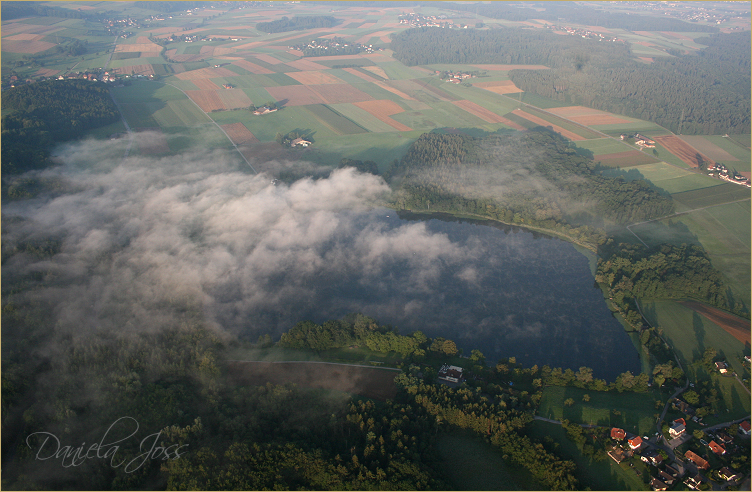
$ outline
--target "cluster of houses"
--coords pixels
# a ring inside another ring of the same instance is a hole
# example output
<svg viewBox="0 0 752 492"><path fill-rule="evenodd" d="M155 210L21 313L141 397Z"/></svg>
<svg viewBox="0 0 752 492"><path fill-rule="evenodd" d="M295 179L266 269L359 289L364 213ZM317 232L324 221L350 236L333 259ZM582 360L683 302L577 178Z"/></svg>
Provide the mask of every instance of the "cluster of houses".
<svg viewBox="0 0 752 492"><path fill-rule="evenodd" d="M648 442L647 438L628 434L625 430L618 428L611 428L610 436L614 444L611 450L606 453L618 464L628 458L637 457L645 463L652 466L650 485L653 490L662 491L672 488L677 484L682 483L691 490L700 490L701 484L709 481L708 476L711 470L715 480L725 481L727 485L735 485L743 476L727 466L720 467L713 471L709 462L694 451L688 450L684 453L683 459L667 460L668 453ZM727 433L727 429L720 429L711 434L705 433L706 437L710 438L710 443L701 438L699 442L717 456L723 456L735 449L732 437ZM668 429L671 440L680 439L682 443L694 439L687 432L686 422L683 417L673 421ZM750 421L744 421L739 426L739 434L750 435Z"/></svg>
<svg viewBox="0 0 752 492"><path fill-rule="evenodd" d="M445 15L426 15L415 13L407 13L409 14L400 15L399 20L400 24L406 25L412 28L425 27L453 28L460 29L467 29L468 26L463 24L455 24Z"/></svg>
<svg viewBox="0 0 752 492"><path fill-rule="evenodd" d="M588 39L595 39L599 41L620 42L624 43L624 40L615 37L605 36L601 33L592 31L587 29L564 26L552 25L546 25L547 28L550 29L571 35L577 36Z"/></svg>
<svg viewBox="0 0 752 492"><path fill-rule="evenodd" d="M623 134L620 135L620 140L624 140L628 138L634 138L635 144L642 148L655 148L655 141L643 135L637 133L633 135Z"/></svg>
<svg viewBox="0 0 752 492"><path fill-rule="evenodd" d="M718 163L707 165L708 175L716 177L729 182L750 187L752 187L750 180L735 171L730 171L724 164Z"/></svg>
<svg viewBox="0 0 752 492"><path fill-rule="evenodd" d="M347 43L342 38L336 37L332 39L325 39L313 40L307 43L303 43L287 47L291 49L302 51L307 49L320 50L332 50L332 52L338 52L347 49L347 53L351 54L369 50L369 48L373 51L372 45L366 46L359 43Z"/></svg>
<svg viewBox="0 0 752 492"><path fill-rule="evenodd" d="M464 80L475 76L467 72L457 71L445 71L443 72L438 70L434 72L437 75L451 83L459 84Z"/></svg>

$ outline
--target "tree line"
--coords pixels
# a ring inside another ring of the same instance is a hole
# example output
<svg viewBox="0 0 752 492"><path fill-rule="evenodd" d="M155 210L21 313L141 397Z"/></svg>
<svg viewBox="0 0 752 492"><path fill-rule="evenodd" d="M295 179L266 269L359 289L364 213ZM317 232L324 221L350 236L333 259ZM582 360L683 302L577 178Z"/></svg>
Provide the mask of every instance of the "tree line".
<svg viewBox="0 0 752 492"><path fill-rule="evenodd" d="M573 36L558 36L546 30L535 30L507 27L488 30L449 30L424 27L406 30L392 36L390 47L394 52L394 57L408 66L443 63L460 64L541 64L549 67L572 66L579 59L586 58L594 63L605 63L610 59L629 56L629 47L621 43L605 43Z"/></svg>
<svg viewBox="0 0 752 492"><path fill-rule="evenodd" d="M270 33L276 33L297 30L302 30L333 27L340 21L331 16L295 16L291 18L284 16L282 18L274 21L256 23L255 28L260 31Z"/></svg>
<svg viewBox="0 0 752 492"><path fill-rule="evenodd" d="M698 40L709 46L695 54L672 53L675 56L655 57L653 64L636 60L627 43L607 43L575 36L558 36L548 31L505 28L486 30L443 30L422 28L406 30L394 36L391 46L397 59L408 65L447 63L543 64L552 70L511 70L509 76L521 90L573 105L580 105L655 122L676 132L689 134L750 133L750 38L743 33L717 34Z"/></svg>
<svg viewBox="0 0 752 492"><path fill-rule="evenodd" d="M499 2L486 3L488 4L470 3L451 3L441 6L445 9L463 12L476 13L486 17L516 21L524 21L535 19L550 21L555 24L574 22L580 25L595 26L636 31L668 31L691 32L718 32L718 27L688 22L666 16L638 15L627 13L610 12L589 6L585 6L567 2L551 2L527 3L523 6Z"/></svg>
<svg viewBox="0 0 752 492"><path fill-rule="evenodd" d="M77 138L89 130L115 122L119 119L119 112L104 83L81 80L51 80L22 86L2 92L2 104L4 110L10 111L2 116L2 173L17 174L33 169L40 169L49 165L49 150L54 143Z"/></svg>
<svg viewBox="0 0 752 492"><path fill-rule="evenodd" d="M691 134L750 133L750 38L743 33L716 34L697 40L709 46L695 54L677 54L671 57L656 57L652 63L646 64L624 56L616 58L605 64L589 63L581 70L571 67L555 67L548 71L516 70L510 72L510 78L520 89L568 104L585 106L655 122L677 133Z"/></svg>
<svg viewBox="0 0 752 492"><path fill-rule="evenodd" d="M604 251L604 258L599 260L596 277L596 282L605 286L612 301L623 313L628 322L638 328L642 328L642 318L635 303L635 299L694 299L747 318L749 317L749 308L743 300L734 300L720 273L713 266L705 251L697 246L689 245L676 246L670 245L662 245L654 249L648 249L638 245L619 244L611 246Z"/></svg>
<svg viewBox="0 0 752 492"><path fill-rule="evenodd" d="M465 135L432 133L421 135L408 150L402 160L393 164L385 175L397 190L393 199L397 208L475 214L508 223L537 227L561 233L594 245L603 243L607 236L598 228L607 223L623 224L665 215L674 209L671 199L657 193L643 180L627 181L621 178L609 178L602 175L592 159L578 155L567 140L550 130L540 127L520 134L493 134L480 139Z"/></svg>

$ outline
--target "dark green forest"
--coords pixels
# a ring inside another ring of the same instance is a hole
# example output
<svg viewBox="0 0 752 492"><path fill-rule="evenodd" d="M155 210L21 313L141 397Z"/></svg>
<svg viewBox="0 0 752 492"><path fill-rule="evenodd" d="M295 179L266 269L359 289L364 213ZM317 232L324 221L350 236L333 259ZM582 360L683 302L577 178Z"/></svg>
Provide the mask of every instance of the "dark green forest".
<svg viewBox="0 0 752 492"><path fill-rule="evenodd" d="M657 57L653 63L647 64L626 58L612 60L609 64L587 63L581 70L571 67L556 67L551 71L512 70L509 77L522 90L574 105L581 105L655 122L677 133L692 134L750 133L750 36L745 33L728 34L718 34L698 40L709 46L695 54L680 54L670 57Z"/></svg>
<svg viewBox="0 0 752 492"><path fill-rule="evenodd" d="M627 181L621 178L608 178L601 175L596 164L590 159L577 154L568 140L545 128L517 134L496 134L480 139L465 135L431 133L422 135L408 150L404 158L390 168L387 175L397 190L394 200L397 208L474 214L512 224L532 226L558 232L592 246L605 242L605 232L596 228L611 224L623 224L665 215L674 210L671 199L656 192L643 180Z"/></svg>
<svg viewBox="0 0 752 492"><path fill-rule="evenodd" d="M654 63L648 64L635 60L627 44L600 42L575 36L559 36L547 31L506 28L487 30L440 30L424 28L407 30L393 36L392 48L397 59L408 65L455 63L544 64L552 70L511 70L510 79L524 91L554 99L572 105L581 105L655 122L677 133L694 134L750 133L750 39L747 33L715 34L699 41L709 46L695 54L676 53L672 56L656 57Z"/></svg>
<svg viewBox="0 0 752 492"><path fill-rule="evenodd" d="M284 16L281 19L273 21L256 23L255 28L260 31L270 33L276 33L297 30L304 30L318 28L331 27L340 22L335 18L331 16L295 16L291 18Z"/></svg>
<svg viewBox="0 0 752 492"><path fill-rule="evenodd" d="M659 17L648 15L634 15L623 13L614 13L570 2L527 2L523 5L518 4L514 5L507 2L473 3L453 2L440 5L444 9L462 12L476 13L486 17L516 21L524 21L532 19L540 19L549 21L553 24L560 24L570 22L576 22L577 24L631 30L654 31L708 32L718 32L716 27L701 25L663 16Z"/></svg>
<svg viewBox="0 0 752 492"><path fill-rule="evenodd" d="M720 273L714 269L705 251L698 247L690 245L674 246L664 244L652 251L639 245L618 244L602 248L595 281L608 287L609 298L616 304L631 324L637 327L642 327L642 317L636 308L635 299L695 299L747 318L749 317L749 306L742 300L735 300L726 286Z"/></svg>
<svg viewBox="0 0 752 492"><path fill-rule="evenodd" d="M51 80L18 87L2 92L3 111L10 111L2 116L2 174L18 174L29 170L45 168L49 165L49 150L54 143L81 137L85 132L114 122L119 119L119 112L104 83L81 80Z"/></svg>

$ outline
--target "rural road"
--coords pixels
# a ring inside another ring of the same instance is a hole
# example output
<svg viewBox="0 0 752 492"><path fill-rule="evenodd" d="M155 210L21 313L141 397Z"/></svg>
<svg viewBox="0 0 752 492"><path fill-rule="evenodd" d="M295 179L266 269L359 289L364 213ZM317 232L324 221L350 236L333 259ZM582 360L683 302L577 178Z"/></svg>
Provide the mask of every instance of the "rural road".
<svg viewBox="0 0 752 492"><path fill-rule="evenodd" d="M170 86L178 90L182 93L212 122L225 136L230 142L238 153L255 174L259 174L258 173L248 160L238 148L237 146L229 136L219 124L215 121L192 99L181 89L177 87L172 84L166 82L156 81L151 82L155 82Z"/></svg>
<svg viewBox="0 0 752 492"><path fill-rule="evenodd" d="M626 227L629 232L633 234L643 245L648 246L635 232L631 230L631 227L649 223L674 217L692 213L695 212L718 206L742 202L751 200L749 198L742 199L729 202L718 203L704 207L678 212L665 216L629 225Z"/></svg>

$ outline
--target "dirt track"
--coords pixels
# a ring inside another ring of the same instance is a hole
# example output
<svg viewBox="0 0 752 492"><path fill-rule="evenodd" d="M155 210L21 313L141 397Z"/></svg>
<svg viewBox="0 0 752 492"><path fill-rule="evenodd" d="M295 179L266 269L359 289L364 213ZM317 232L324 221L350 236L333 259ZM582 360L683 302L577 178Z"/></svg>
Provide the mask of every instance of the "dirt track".
<svg viewBox="0 0 752 492"><path fill-rule="evenodd" d="M712 307L693 301L684 301L681 304L691 309L721 327L727 332L745 344L749 345L751 340L750 327L750 321L733 315Z"/></svg>
<svg viewBox="0 0 752 492"><path fill-rule="evenodd" d="M282 384L292 382L302 387L326 388L355 394L383 401L395 397L397 389L393 379L401 372L396 370L340 364L315 362L254 362L228 361L230 378L237 383L248 385Z"/></svg>

